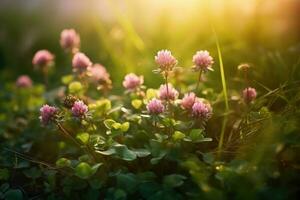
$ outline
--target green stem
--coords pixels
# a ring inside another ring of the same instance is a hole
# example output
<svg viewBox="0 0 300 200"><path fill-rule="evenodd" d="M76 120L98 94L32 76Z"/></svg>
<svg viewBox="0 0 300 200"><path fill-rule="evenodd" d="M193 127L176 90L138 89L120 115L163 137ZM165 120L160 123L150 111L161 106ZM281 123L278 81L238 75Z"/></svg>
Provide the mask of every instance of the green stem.
<svg viewBox="0 0 300 200"><path fill-rule="evenodd" d="M155 117L154 120L154 133L157 133L158 131L157 123L157 119Z"/></svg>
<svg viewBox="0 0 300 200"><path fill-rule="evenodd" d="M48 74L48 66L45 66L43 69L43 76L44 80L45 88L48 88L49 83L48 79L49 81Z"/></svg>
<svg viewBox="0 0 300 200"><path fill-rule="evenodd" d="M222 124L221 130L221 134L218 146L218 157L220 158L223 146L224 140L224 134L225 136L224 132L225 134L226 125L228 120L227 116L224 116L224 118Z"/></svg>
<svg viewBox="0 0 300 200"><path fill-rule="evenodd" d="M59 130L62 132L63 136L64 136L69 139L77 146L78 146L81 150L82 146L79 142L77 142L75 138L73 138L71 134L58 122L56 124ZM87 145L84 146L84 151L88 154L90 155L94 162L95 160L96 162L96 157L93 152L91 148Z"/></svg>
<svg viewBox="0 0 300 200"><path fill-rule="evenodd" d="M202 73L202 69L200 69L197 83L195 91L195 93L197 93L201 80Z"/></svg>
<svg viewBox="0 0 300 200"><path fill-rule="evenodd" d="M170 101L169 97L169 93L168 80L168 73L166 70L165 75L165 81L167 93L167 99L166 110L169 112L170 116L173 116L173 114Z"/></svg>
<svg viewBox="0 0 300 200"><path fill-rule="evenodd" d="M244 72L244 76L246 88L250 87L249 86L248 74L248 70Z"/></svg>
<svg viewBox="0 0 300 200"><path fill-rule="evenodd" d="M222 83L223 92L225 105L225 115L223 120L222 125L218 147L218 158L220 159L223 146L224 138L226 128L227 120L228 122L228 117L227 115L229 111L229 107L227 91L226 81L225 77L224 68L221 51L219 43L216 32L213 29L215 36L216 40L216 44L217 48L219 61L220 65L220 72Z"/></svg>
<svg viewBox="0 0 300 200"><path fill-rule="evenodd" d="M81 148L81 147L80 143L77 142L65 128L58 122L56 124L59 130L60 130L64 137L68 138L69 139L76 145Z"/></svg>
<svg viewBox="0 0 300 200"><path fill-rule="evenodd" d="M167 93L167 104L169 104L169 94L168 81L168 74L169 73L165 72L165 81Z"/></svg>

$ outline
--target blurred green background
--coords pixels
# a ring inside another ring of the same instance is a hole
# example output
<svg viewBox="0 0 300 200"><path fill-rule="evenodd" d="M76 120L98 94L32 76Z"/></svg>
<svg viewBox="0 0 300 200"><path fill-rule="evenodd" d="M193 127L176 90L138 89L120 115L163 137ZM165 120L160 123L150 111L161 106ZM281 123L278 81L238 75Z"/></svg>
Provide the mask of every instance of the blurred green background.
<svg viewBox="0 0 300 200"><path fill-rule="evenodd" d="M164 0L50 0L0 0L0 82L14 81L19 74L29 74L35 82L41 82L40 74L33 70L31 62L34 53L40 49L47 49L56 55L56 65L51 77L53 85L60 85L58 77L71 72L71 58L66 55L59 45L60 32L66 28L75 28L81 37L81 50L89 56L94 63L102 63L112 75L113 84L115 88L120 88L123 77L127 72L135 72L146 76L145 81L148 86L157 87L161 82L161 77L150 74L155 67L154 56L159 49L170 49L178 60L181 67L189 68L192 64L192 56L198 50L205 49L211 52L216 61L214 67L217 71L209 74L208 83L215 88L221 90L221 82L219 76L215 40L213 32L213 26L219 39L223 56L226 76L229 81L229 87L238 87L235 80L230 78L237 75L236 66L242 62L248 62L254 65L254 79L270 88L275 88L284 82L291 80L299 80L300 30L300 1L295 0ZM196 80L196 76L191 75L191 81Z"/></svg>

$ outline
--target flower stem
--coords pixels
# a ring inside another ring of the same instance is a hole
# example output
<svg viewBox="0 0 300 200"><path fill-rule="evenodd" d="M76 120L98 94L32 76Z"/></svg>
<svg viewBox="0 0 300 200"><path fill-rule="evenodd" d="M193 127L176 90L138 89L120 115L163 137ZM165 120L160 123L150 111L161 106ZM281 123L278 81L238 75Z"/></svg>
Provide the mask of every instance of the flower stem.
<svg viewBox="0 0 300 200"><path fill-rule="evenodd" d="M157 131L157 119L155 117L154 122L154 127L156 133Z"/></svg>
<svg viewBox="0 0 300 200"><path fill-rule="evenodd" d="M82 147L82 145L74 139L70 133L58 122L56 124L59 130L60 130L64 137L68 138L69 139L77 146L81 149ZM88 154L90 155L94 162L95 160L96 162L96 157L93 152L91 148L87 145L85 145L85 147L84 151Z"/></svg>
<svg viewBox="0 0 300 200"><path fill-rule="evenodd" d="M43 69L43 75L45 87L48 88L49 83L48 78L49 80L48 75L48 66L45 66Z"/></svg>
<svg viewBox="0 0 300 200"><path fill-rule="evenodd" d="M167 97L166 110L169 111L170 111L170 107L171 107L169 98L169 94L168 79L168 73L166 70L165 75L165 81L167 93Z"/></svg>
<svg viewBox="0 0 300 200"><path fill-rule="evenodd" d="M165 81L167 93L167 102L169 105L169 94L168 81L168 72L165 72Z"/></svg>
<svg viewBox="0 0 300 200"><path fill-rule="evenodd" d="M194 104L196 102L197 94L198 89L201 81L202 71L202 69L200 69L197 83L195 91L195 95L196 94L194 98Z"/></svg>
<svg viewBox="0 0 300 200"><path fill-rule="evenodd" d="M80 143L77 142L65 128L58 122L56 124L59 130L60 130L64 137L69 138L71 141L72 139L72 142L76 145L81 148L81 147Z"/></svg>
<svg viewBox="0 0 300 200"><path fill-rule="evenodd" d="M195 93L197 93L201 80L202 73L202 69L200 69L197 83Z"/></svg>
<svg viewBox="0 0 300 200"><path fill-rule="evenodd" d="M250 87L249 86L248 72L248 70L245 70L244 72L244 76L246 88Z"/></svg>

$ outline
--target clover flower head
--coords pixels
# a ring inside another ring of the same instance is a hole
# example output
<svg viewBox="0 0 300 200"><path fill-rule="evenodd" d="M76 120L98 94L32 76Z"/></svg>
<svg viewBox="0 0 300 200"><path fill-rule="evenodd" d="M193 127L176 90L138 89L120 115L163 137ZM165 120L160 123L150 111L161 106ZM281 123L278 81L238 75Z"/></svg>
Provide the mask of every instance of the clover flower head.
<svg viewBox="0 0 300 200"><path fill-rule="evenodd" d="M179 93L178 92L171 84L164 84L160 86L158 93L159 99L164 100L175 100L178 96Z"/></svg>
<svg viewBox="0 0 300 200"><path fill-rule="evenodd" d="M182 108L187 110L191 110L194 104L197 97L196 97L195 93L191 92L186 94L185 94L181 101L181 106Z"/></svg>
<svg viewBox="0 0 300 200"><path fill-rule="evenodd" d="M34 66L43 68L44 67L50 66L53 62L54 58L54 55L52 54L47 50L40 50L36 52L33 58L32 62Z"/></svg>
<svg viewBox="0 0 300 200"><path fill-rule="evenodd" d="M256 89L255 88L248 87L247 89L246 87L243 91L243 98L246 103L249 103L255 100L257 95Z"/></svg>
<svg viewBox="0 0 300 200"><path fill-rule="evenodd" d="M195 55L193 57L193 61L194 65L193 69L196 71L200 71L201 70L205 71L209 70L214 62L212 57L210 56L209 52L205 50L204 51L200 50L202 51L197 51Z"/></svg>
<svg viewBox="0 0 300 200"><path fill-rule="evenodd" d="M43 105L40 109L40 116L39 118L41 122L43 125L47 125L52 121L54 120L56 115L58 111L58 109L56 107L47 105L46 103L45 105Z"/></svg>
<svg viewBox="0 0 300 200"><path fill-rule="evenodd" d="M88 67L88 73L90 77L91 81L98 83L108 82L106 81L110 80L110 75L107 71L105 67L100 64L95 64L92 66Z"/></svg>
<svg viewBox="0 0 300 200"><path fill-rule="evenodd" d="M80 37L74 29L66 29L62 31L60 37L60 44L62 48L68 51L74 51L79 48L80 44Z"/></svg>
<svg viewBox="0 0 300 200"><path fill-rule="evenodd" d="M153 100L150 100L146 107L148 112L151 114L156 115L160 114L164 112L165 108L161 101L155 98L151 99Z"/></svg>
<svg viewBox="0 0 300 200"><path fill-rule="evenodd" d="M210 104L208 103L206 103L201 100L197 100L192 107L192 113L193 117L198 118L196 119L201 119L202 121L206 121L211 118L212 114L212 109Z"/></svg>
<svg viewBox="0 0 300 200"><path fill-rule="evenodd" d="M28 88L32 87L32 81L29 76L25 75L20 75L22 76L19 76L16 82L16 86L20 88Z"/></svg>
<svg viewBox="0 0 300 200"><path fill-rule="evenodd" d="M169 50L160 50L162 51L158 51L157 55L155 57L155 61L156 63L159 67L161 71L170 71L176 66L177 62L176 58L173 56Z"/></svg>
<svg viewBox="0 0 300 200"><path fill-rule="evenodd" d="M81 118L85 117L87 112L88 112L88 107L83 101L79 100L75 101L71 109L73 116L80 118Z"/></svg>
<svg viewBox="0 0 300 200"><path fill-rule="evenodd" d="M143 84L144 80L143 76L137 76L136 74L132 73L128 74L127 74L124 79L123 84L124 88L126 88L128 90L134 90L141 86Z"/></svg>
<svg viewBox="0 0 300 200"><path fill-rule="evenodd" d="M88 57L83 53L79 52L77 52L74 56L72 60L72 65L75 71L76 71L80 73L81 73L87 70L88 67L92 65L92 63Z"/></svg>

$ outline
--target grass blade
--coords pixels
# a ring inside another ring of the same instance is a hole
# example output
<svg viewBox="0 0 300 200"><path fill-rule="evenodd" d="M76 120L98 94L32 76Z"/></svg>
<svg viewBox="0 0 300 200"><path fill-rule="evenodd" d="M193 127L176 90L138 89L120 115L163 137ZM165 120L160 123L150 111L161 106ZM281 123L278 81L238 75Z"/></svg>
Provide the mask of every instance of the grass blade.
<svg viewBox="0 0 300 200"><path fill-rule="evenodd" d="M218 53L219 64L220 68L220 72L222 83L223 92L225 105L225 111L226 115L225 115L223 120L222 125L218 147L218 157L220 158L222 150L224 140L225 130L228 119L227 114L229 111L229 107L227 91L226 81L225 77L223 61L220 47L216 32L215 31L213 28L214 35L215 35L217 51Z"/></svg>

